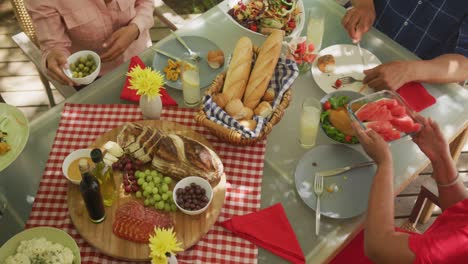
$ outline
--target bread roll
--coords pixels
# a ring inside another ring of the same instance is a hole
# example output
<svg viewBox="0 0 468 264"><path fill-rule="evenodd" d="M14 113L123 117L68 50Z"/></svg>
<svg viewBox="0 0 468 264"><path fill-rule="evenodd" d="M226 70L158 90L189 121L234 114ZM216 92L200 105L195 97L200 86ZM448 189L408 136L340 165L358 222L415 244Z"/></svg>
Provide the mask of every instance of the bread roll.
<svg viewBox="0 0 468 264"><path fill-rule="evenodd" d="M254 111L255 115L260 116L266 118L270 116L272 114L273 110L271 104L265 101L263 101L256 107Z"/></svg>
<svg viewBox="0 0 468 264"><path fill-rule="evenodd" d="M230 116L237 120L243 119L244 118L246 114L244 110L244 106L241 101L240 99L235 99L231 101L226 105L225 110Z"/></svg>
<svg viewBox="0 0 468 264"><path fill-rule="evenodd" d="M255 130L255 129L257 125L257 124L256 120L242 120L238 122L247 129L250 130Z"/></svg>
<svg viewBox="0 0 468 264"><path fill-rule="evenodd" d="M253 54L253 48L251 40L247 37L241 37L238 41L235 47L232 58L227 73L224 84L223 92L226 96L229 102L234 99L241 99L244 93L249 77L250 73Z"/></svg>
<svg viewBox="0 0 468 264"><path fill-rule="evenodd" d="M242 111L244 114L244 118L242 118L248 120L253 118L254 113L252 109L249 108L244 106L243 110Z"/></svg>
<svg viewBox="0 0 468 264"><path fill-rule="evenodd" d="M326 54L328 55L324 55L318 58L317 65L320 71L324 72L325 73L332 73L335 69L335 58L332 56L334 55Z"/></svg>
<svg viewBox="0 0 468 264"><path fill-rule="evenodd" d="M275 90L272 88L268 88L263 97L262 96L262 101L265 101L270 103L274 101L276 94Z"/></svg>
<svg viewBox="0 0 468 264"><path fill-rule="evenodd" d="M224 63L224 54L222 50L211 50L213 51L209 51L207 55L207 61L210 67L214 69L217 69L221 67Z"/></svg>
<svg viewBox="0 0 468 264"><path fill-rule="evenodd" d="M228 102L228 100L226 96L227 95L220 93L222 94L216 94L212 96L214 101L219 107L224 108Z"/></svg>
<svg viewBox="0 0 468 264"><path fill-rule="evenodd" d="M281 30L274 30L261 47L258 56L247 85L243 99L244 105L252 109L255 109L266 90L272 76L280 55L282 46L283 34Z"/></svg>

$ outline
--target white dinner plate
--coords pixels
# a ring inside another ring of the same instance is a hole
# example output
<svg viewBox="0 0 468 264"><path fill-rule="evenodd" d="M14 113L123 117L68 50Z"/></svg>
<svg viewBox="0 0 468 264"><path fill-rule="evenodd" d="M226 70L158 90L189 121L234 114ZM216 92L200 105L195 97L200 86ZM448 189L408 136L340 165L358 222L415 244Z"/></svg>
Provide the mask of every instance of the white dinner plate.
<svg viewBox="0 0 468 264"><path fill-rule="evenodd" d="M318 57L328 54L334 55L336 65L334 73L324 73L319 70L317 66L317 58L314 62L311 68L313 78L317 84L324 92L329 93L337 90L333 86L336 80L341 77L350 76L360 80L364 78L362 61L358 49L356 45L338 44L323 49L319 52ZM367 69L373 68L381 64L380 60L373 54L369 51L361 47L365 59L367 63ZM339 90L349 90L358 92L363 85L361 82L356 82L352 84L342 85ZM371 88L366 88L360 93L369 94L375 91Z"/></svg>
<svg viewBox="0 0 468 264"><path fill-rule="evenodd" d="M10 146L10 151L0 156L0 171L1 171L8 167L12 162L16 160L23 150L28 141L29 135L29 126L28 121L24 114L19 109L14 106L4 103L0 103L0 122L5 118L7 118L5 125L1 125L5 130L8 134L6 137L7 142Z"/></svg>

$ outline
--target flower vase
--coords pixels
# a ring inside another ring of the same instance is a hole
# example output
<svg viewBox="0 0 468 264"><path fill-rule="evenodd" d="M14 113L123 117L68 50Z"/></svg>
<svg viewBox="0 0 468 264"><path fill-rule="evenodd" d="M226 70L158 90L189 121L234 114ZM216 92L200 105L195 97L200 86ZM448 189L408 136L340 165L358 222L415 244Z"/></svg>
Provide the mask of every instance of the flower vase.
<svg viewBox="0 0 468 264"><path fill-rule="evenodd" d="M160 117L162 110L162 102L160 96L156 96L150 99L147 95L142 95L139 102L140 108L144 118L147 119L160 119Z"/></svg>
<svg viewBox="0 0 468 264"><path fill-rule="evenodd" d="M307 62L303 62L299 64L297 64L299 69L299 74L302 75L307 72L310 71L311 67L312 64Z"/></svg>

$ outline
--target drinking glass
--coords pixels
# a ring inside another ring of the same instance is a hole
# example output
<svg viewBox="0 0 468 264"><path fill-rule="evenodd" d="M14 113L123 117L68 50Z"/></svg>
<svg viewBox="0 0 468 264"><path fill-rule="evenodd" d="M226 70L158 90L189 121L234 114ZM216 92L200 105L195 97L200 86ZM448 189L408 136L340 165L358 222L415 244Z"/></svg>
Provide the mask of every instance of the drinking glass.
<svg viewBox="0 0 468 264"><path fill-rule="evenodd" d="M181 75L184 104L191 107L197 106L200 102L201 98L200 87L200 83L199 68L196 62L191 61L189 62L183 62L181 69Z"/></svg>
<svg viewBox="0 0 468 264"><path fill-rule="evenodd" d="M308 43L313 43L315 48L314 53L318 53L321 48L323 35L324 33L324 22L325 18L324 16L324 12L322 12L317 8L309 8L308 11L307 35L307 39Z"/></svg>
<svg viewBox="0 0 468 264"><path fill-rule="evenodd" d="M319 126L320 113L321 105L319 101L312 97L308 97L303 101L301 114L300 121L300 132L299 139L301 146L305 148L310 148L316 145L316 139Z"/></svg>

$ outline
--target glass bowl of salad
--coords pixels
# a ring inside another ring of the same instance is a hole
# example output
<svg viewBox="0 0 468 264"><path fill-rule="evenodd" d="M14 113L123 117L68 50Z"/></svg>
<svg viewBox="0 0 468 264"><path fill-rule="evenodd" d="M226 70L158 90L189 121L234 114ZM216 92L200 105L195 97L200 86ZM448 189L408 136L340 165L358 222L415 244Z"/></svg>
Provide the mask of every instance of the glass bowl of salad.
<svg viewBox="0 0 468 264"><path fill-rule="evenodd" d="M359 142L351 126L351 119L347 109L349 103L354 100L363 97L363 95L357 92L346 90L336 91L328 94L321 99L320 102L322 106L322 111L320 117L320 125L325 134L331 139L337 142L347 144L358 144ZM358 107L357 103L354 107Z"/></svg>
<svg viewBox="0 0 468 264"><path fill-rule="evenodd" d="M305 23L305 10L302 0L227 0L228 7L227 14L236 24L247 30L259 35L269 35L272 29L280 29L285 31L287 37L295 37L300 35Z"/></svg>

